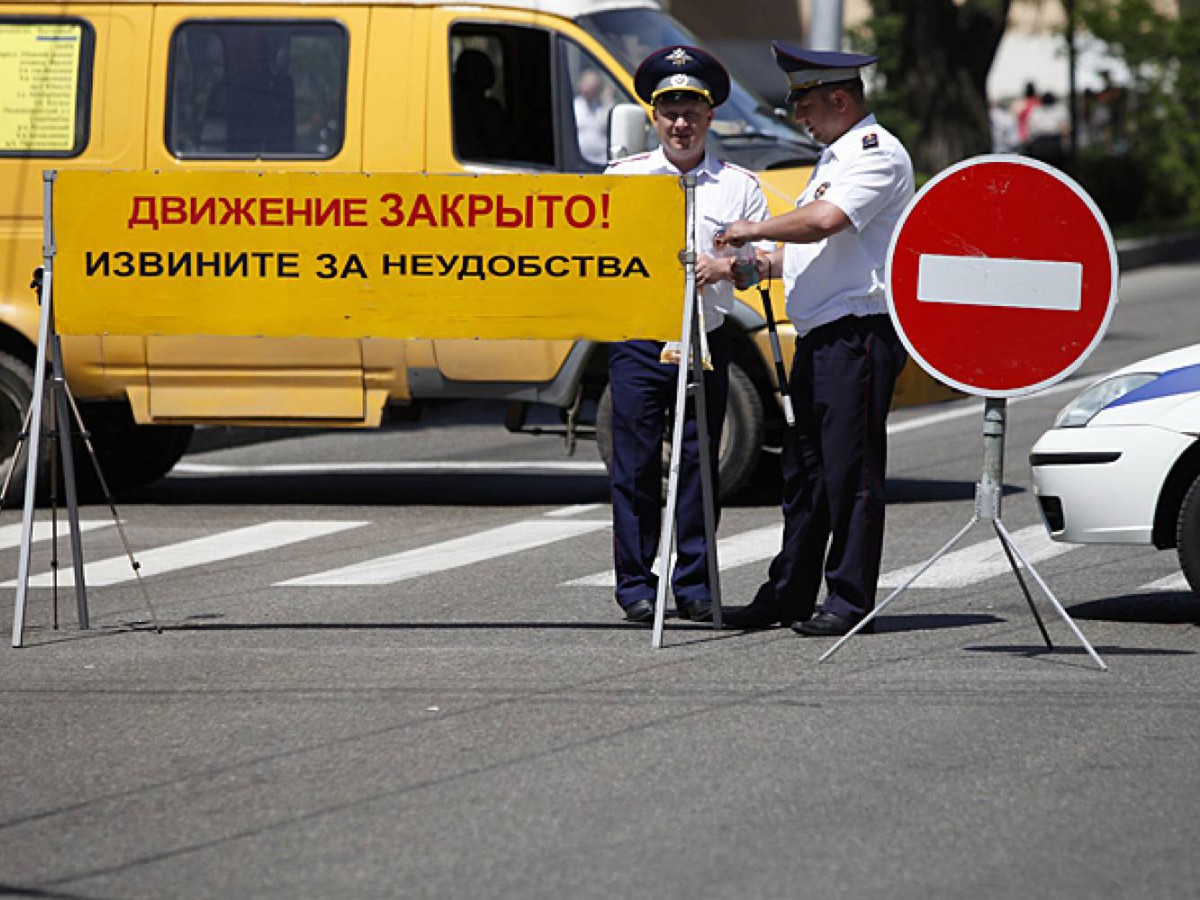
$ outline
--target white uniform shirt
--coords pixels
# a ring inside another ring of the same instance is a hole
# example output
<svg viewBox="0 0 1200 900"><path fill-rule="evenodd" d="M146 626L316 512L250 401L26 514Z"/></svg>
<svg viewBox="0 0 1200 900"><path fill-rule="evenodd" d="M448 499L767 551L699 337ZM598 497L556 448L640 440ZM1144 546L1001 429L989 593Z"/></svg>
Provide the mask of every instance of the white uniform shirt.
<svg viewBox="0 0 1200 900"><path fill-rule="evenodd" d="M913 166L903 145L869 115L825 149L804 192L797 201L798 208L819 198L835 205L847 215L852 226L815 244L786 243L783 273L788 318L800 334L848 315L864 316L887 312L884 278L887 250L895 227L914 192Z"/></svg>
<svg viewBox="0 0 1200 900"><path fill-rule="evenodd" d="M767 204L756 177L747 170L706 155L694 171L696 175L696 249L698 253L713 255L713 237L723 226L740 219L760 221L768 217ZM711 331L720 326L734 305L734 290L731 282L723 281L704 287L701 292L701 306L705 330ZM650 152L612 161L606 170L607 174L659 174L682 175L659 147ZM773 249L773 245L768 241L761 246L765 250ZM682 236L685 223L680 222L680 232Z"/></svg>

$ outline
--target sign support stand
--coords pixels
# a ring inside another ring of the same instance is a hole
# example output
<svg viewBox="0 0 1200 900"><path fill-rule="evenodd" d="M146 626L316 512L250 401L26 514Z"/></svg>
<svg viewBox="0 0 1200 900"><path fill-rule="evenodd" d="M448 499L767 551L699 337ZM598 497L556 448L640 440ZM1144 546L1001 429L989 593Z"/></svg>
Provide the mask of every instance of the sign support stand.
<svg viewBox="0 0 1200 900"><path fill-rule="evenodd" d="M69 414L65 395L66 387L61 359L61 345L53 323L52 286L55 249L52 216L53 186L57 172L46 170L43 174L44 217L43 222L43 267L40 291L41 312L33 389L29 417L26 475L16 599L14 608L12 642L14 648L22 646L32 540L32 535L43 424L45 419L52 418L51 428L62 449L62 460L74 570L77 613L81 630L90 627L84 577ZM53 396L50 407L46 409L45 390L48 363L54 381L51 387ZM16 468L20 451L19 445L13 453L12 468Z"/></svg>
<svg viewBox="0 0 1200 900"><path fill-rule="evenodd" d="M90 627L87 600L72 437L72 424L76 425L92 462L98 483L108 504L129 560L143 594L155 630L160 633L162 629L140 573L140 563L135 559L78 408L69 391L62 360L61 341L54 324L53 291L53 264L56 253L53 224L53 189L57 171L44 171L43 264L39 279L35 278L41 310L32 400L26 418L25 432L18 441L0 497L1 506L24 446L27 460L16 597L13 618L12 647L22 647L29 576L42 430L45 422L49 427L49 436L61 450L62 471L66 497L78 622L83 631ZM52 520L52 541L57 539L57 518ZM51 396L48 407L45 390L49 381Z"/></svg>
<svg viewBox="0 0 1200 900"><path fill-rule="evenodd" d="M663 511L659 548L659 571L651 647L661 648L665 617L666 595L671 579L671 554L675 537L675 525L687 399L689 394L689 369L691 374L698 435L699 461L705 536L708 553L708 574L712 593L713 627L719 629L722 623L717 552L715 536L715 501L710 474L715 461L710 459L699 316L696 294L695 197L696 178L693 173L680 178L686 193L686 250L682 256L686 273L683 322L666 505Z"/></svg>
<svg viewBox="0 0 1200 900"><path fill-rule="evenodd" d="M1033 602L1032 597L1020 570L1022 566L1037 583L1056 611L1101 670L1109 669L1075 624L1044 580L1017 547L1010 533L1001 521L1001 505L1003 478L1003 459L1007 400L1003 398L987 398L985 402L983 432L983 476L976 486L975 511L969 522L919 569L819 658L822 663L869 623L953 547L981 520L991 523L1023 592L1048 648L1053 649L1049 636Z"/></svg>

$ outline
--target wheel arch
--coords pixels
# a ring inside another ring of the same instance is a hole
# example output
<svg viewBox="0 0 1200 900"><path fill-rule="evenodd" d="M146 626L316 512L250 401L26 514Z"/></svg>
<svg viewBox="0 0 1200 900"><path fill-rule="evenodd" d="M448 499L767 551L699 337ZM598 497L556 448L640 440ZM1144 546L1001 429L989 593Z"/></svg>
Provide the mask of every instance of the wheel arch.
<svg viewBox="0 0 1200 900"><path fill-rule="evenodd" d="M7 325L0 324L0 352L5 352L19 359L33 368L36 362L36 345L21 332Z"/></svg>
<svg viewBox="0 0 1200 900"><path fill-rule="evenodd" d="M1177 542L1176 533L1177 522L1184 497L1191 484L1200 476L1200 438L1191 444L1178 458L1164 482L1156 508L1152 534L1152 544L1159 549L1167 549L1175 547Z"/></svg>

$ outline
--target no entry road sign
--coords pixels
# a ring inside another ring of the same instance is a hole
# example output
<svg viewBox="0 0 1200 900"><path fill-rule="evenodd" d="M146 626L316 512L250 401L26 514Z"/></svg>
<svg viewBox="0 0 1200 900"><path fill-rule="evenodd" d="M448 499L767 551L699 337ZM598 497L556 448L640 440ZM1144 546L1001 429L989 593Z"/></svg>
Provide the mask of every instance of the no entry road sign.
<svg viewBox="0 0 1200 900"><path fill-rule="evenodd" d="M1009 154L973 158L944 170L918 192L900 220L889 247L886 278L889 309L904 344L922 367L944 382L965 392L987 397L1006 397L1030 393L1055 383L1078 367L1102 338L1116 305L1118 274L1116 251L1108 226L1092 199L1068 176L1038 161Z"/></svg>

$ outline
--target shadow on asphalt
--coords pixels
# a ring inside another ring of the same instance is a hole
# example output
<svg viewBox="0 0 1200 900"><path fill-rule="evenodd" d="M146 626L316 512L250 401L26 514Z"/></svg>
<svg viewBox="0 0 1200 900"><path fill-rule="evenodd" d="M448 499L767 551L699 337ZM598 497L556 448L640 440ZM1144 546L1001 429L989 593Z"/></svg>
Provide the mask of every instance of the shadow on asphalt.
<svg viewBox="0 0 1200 900"><path fill-rule="evenodd" d="M1200 598L1190 591L1130 594L1073 605L1068 611L1073 618L1126 623L1164 624L1191 624L1200 625Z"/></svg>
<svg viewBox="0 0 1200 900"><path fill-rule="evenodd" d="M921 631L929 631L976 626L999 623L1006 620L991 614L947 614L923 613L917 614L893 616L882 615L873 620L876 634L882 634Z"/></svg>
<svg viewBox="0 0 1200 900"><path fill-rule="evenodd" d="M978 646L963 648L971 652L1020 655L1032 658L1037 657L1063 656L1082 657L1090 663L1091 659L1085 648L1079 644L1056 644L1054 648L1048 648L1043 644ZM1092 646L1100 657L1135 656L1172 656L1195 655L1195 651L1178 649L1122 647L1110 645Z"/></svg>

